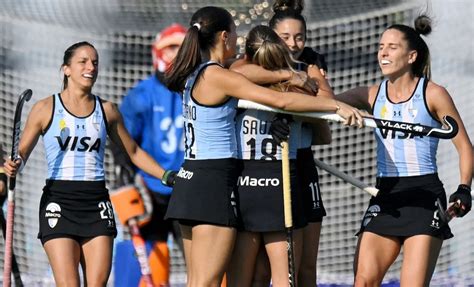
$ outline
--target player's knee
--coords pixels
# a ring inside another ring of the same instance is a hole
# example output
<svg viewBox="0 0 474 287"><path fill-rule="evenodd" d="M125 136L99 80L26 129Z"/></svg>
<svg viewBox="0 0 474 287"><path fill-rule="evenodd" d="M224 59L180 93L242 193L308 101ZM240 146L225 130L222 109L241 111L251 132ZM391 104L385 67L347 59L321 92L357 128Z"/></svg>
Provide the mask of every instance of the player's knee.
<svg viewBox="0 0 474 287"><path fill-rule="evenodd" d="M378 278L376 276L365 274L356 274L354 282L354 286L357 287L375 287L380 286L382 280Z"/></svg>
<svg viewBox="0 0 474 287"><path fill-rule="evenodd" d="M92 280L92 281L91 283L88 279L87 281L87 285L84 286L93 287L105 287L107 284L107 280Z"/></svg>
<svg viewBox="0 0 474 287"><path fill-rule="evenodd" d="M79 278L73 278L69 277L71 278L55 278L55 282L56 286L63 287L79 287L80 285Z"/></svg>
<svg viewBox="0 0 474 287"><path fill-rule="evenodd" d="M100 272L100 273L92 275L88 274L86 279L86 283L85 286L92 287L105 287L107 284L108 278L110 273L104 272Z"/></svg>

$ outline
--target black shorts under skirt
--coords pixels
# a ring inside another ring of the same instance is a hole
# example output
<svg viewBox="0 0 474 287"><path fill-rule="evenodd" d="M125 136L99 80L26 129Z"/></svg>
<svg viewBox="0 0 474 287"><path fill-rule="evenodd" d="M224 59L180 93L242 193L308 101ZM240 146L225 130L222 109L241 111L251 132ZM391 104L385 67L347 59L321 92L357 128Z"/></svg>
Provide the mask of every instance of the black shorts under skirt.
<svg viewBox="0 0 474 287"><path fill-rule="evenodd" d="M427 175L406 177L385 177L377 178L377 183L376 187L380 190L377 196L371 198L368 208L364 215L359 233L366 231L372 232L381 235L392 236L404 238L423 234L437 237L444 240L453 237L450 229L448 225L442 223L439 219L437 204L437 199L440 199L444 210L446 207L446 195L443 186L436 173Z"/></svg>
<svg viewBox="0 0 474 287"><path fill-rule="evenodd" d="M285 231L284 217L283 196L282 165L281 161L261 161L243 160L241 174L238 181L237 204L239 208L239 229L252 232L266 232ZM307 221L304 215L301 192L299 188L296 173L296 162L291 159L290 164L291 196L292 202L293 228L301 228L307 225Z"/></svg>
<svg viewBox="0 0 474 287"><path fill-rule="evenodd" d="M310 147L302 149L298 149L297 154L297 172L299 184L302 190L303 201L305 214L308 222L322 222L323 217L326 216L326 211L324 207L321 195L319 181L319 176L313 157L313 153Z"/></svg>
<svg viewBox="0 0 474 287"><path fill-rule="evenodd" d="M47 180L43 192L40 203L39 212L39 229L38 238L44 243L48 240L55 238L64 237L73 238L77 240L90 238L103 235L116 237L117 233L113 210L104 181L78 181L56 180Z"/></svg>
<svg viewBox="0 0 474 287"><path fill-rule="evenodd" d="M175 219L184 224L191 222L195 225L200 223L205 224L210 224L233 227L237 227L237 219L234 193L237 181L239 167L236 159L230 158L228 159L202 160L186 160L182 166L177 176L166 215L166 219Z"/></svg>

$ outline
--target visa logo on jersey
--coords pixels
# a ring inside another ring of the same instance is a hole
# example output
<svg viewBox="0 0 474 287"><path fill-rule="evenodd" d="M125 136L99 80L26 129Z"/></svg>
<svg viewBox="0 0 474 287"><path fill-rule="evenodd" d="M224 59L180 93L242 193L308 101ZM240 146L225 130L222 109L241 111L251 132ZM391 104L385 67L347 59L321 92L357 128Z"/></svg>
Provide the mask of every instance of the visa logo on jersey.
<svg viewBox="0 0 474 287"><path fill-rule="evenodd" d="M54 137L57 139L60 149L63 151L69 150L74 151L83 152L87 151L90 152L94 151L99 152L99 151L101 144L101 139L97 138L93 143L91 137L81 137L75 136L73 137L69 136L65 137L64 142L62 138L63 137L58 136Z"/></svg>

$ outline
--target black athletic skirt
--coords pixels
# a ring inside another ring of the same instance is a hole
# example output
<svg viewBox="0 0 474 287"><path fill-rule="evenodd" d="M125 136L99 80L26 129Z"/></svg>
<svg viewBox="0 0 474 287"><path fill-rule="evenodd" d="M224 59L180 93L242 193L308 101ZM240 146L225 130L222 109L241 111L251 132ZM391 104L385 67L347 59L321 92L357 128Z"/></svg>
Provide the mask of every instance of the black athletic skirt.
<svg viewBox="0 0 474 287"><path fill-rule="evenodd" d="M324 207L321 195L319 183L319 176L313 157L313 153L310 147L302 149L298 149L297 154L297 171L298 179L302 192L305 215L309 222L321 222L324 216L326 216L326 211Z"/></svg>
<svg viewBox="0 0 474 287"><path fill-rule="evenodd" d="M165 218L174 219L185 225L210 224L225 226L236 227L237 223L237 213L234 196L239 169L237 160L232 158L227 159L205 160L186 160L178 173Z"/></svg>
<svg viewBox="0 0 474 287"><path fill-rule="evenodd" d="M56 180L47 180L43 192L40 203L39 212L39 229L38 238L44 243L48 240L55 238L63 237L74 238L78 240L102 235L113 236L115 237L117 233L113 210L104 181L78 181Z"/></svg>
<svg viewBox="0 0 474 287"><path fill-rule="evenodd" d="M437 199L440 199L444 210L446 207L446 195L443 186L436 173L427 175L407 177L387 177L377 178L377 183L376 187L380 190L377 197L372 197L370 201L369 206L363 218L359 233L365 231L369 231L377 234L404 238L416 235L424 234L433 236L444 240L453 237L450 229L448 225L442 223L439 219L437 204Z"/></svg>
<svg viewBox="0 0 474 287"><path fill-rule="evenodd" d="M281 161L263 161L243 160L241 174L238 181L238 190L237 195L240 219L239 229L254 232L266 232L285 231L284 216L282 169ZM301 228L307 225L307 221L304 215L301 193L298 184L296 173L296 161L290 160L290 171L293 224L293 228Z"/></svg>

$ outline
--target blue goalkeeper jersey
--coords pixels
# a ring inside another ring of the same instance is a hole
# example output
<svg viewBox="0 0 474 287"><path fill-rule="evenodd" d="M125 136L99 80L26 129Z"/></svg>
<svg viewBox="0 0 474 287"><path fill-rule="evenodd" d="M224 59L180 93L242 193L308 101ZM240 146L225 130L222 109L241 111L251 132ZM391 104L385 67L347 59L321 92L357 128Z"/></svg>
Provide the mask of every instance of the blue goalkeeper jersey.
<svg viewBox="0 0 474 287"><path fill-rule="evenodd" d="M182 102L180 94L169 91L165 85L160 82L155 74L140 82L133 88L128 93L124 98L120 108L124 121L126 127L133 138L140 146L144 150L152 156L165 170L169 169L178 170L183 162L184 156L183 124L182 109ZM172 189L163 185L159 179L149 175L139 169L139 172L143 178L147 187L151 190L163 194L170 194Z"/></svg>

